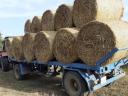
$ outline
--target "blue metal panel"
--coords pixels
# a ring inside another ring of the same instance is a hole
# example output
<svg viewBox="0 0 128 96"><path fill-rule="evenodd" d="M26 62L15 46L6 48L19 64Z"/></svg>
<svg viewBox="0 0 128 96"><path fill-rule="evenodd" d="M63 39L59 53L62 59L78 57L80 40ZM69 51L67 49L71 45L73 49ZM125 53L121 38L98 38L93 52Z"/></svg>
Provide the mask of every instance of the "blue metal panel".
<svg viewBox="0 0 128 96"><path fill-rule="evenodd" d="M19 65L20 69L21 73L20 71L21 75L29 74L28 73L30 72L30 68L27 64L23 63L20 63Z"/></svg>
<svg viewBox="0 0 128 96"><path fill-rule="evenodd" d="M102 73L106 74L104 73L109 73L110 72L114 69L118 69L122 66L128 63L128 59L122 59L118 61L113 63L114 64L110 64L103 67L100 67L100 70L98 70L98 73L102 74Z"/></svg>
<svg viewBox="0 0 128 96"><path fill-rule="evenodd" d="M101 67L97 66L91 66L84 64L79 63L65 64L60 63L56 61L52 62L49 62L48 65L60 66L65 68L68 67L66 68L77 69L88 70L92 70L96 71L100 74L105 73L103 74L111 72L112 70L117 68L118 69L123 65L127 64L128 63L128 59L122 59L118 61L111 64L109 64L105 66Z"/></svg>
<svg viewBox="0 0 128 96"><path fill-rule="evenodd" d="M86 64L82 63L84 64L80 63L76 63L66 64L61 63L57 61L51 61L53 62L49 62L48 65L50 66L51 65L64 67L68 67L74 69L72 68L77 69L81 69L94 70L99 70L99 66L90 66Z"/></svg>
<svg viewBox="0 0 128 96"><path fill-rule="evenodd" d="M111 72L112 70L116 68L121 68L119 67L128 63L128 58L124 58L120 60L111 64L109 64L105 66L102 67L98 66L90 66L88 65L83 63L82 65L82 63L78 63L66 64L61 63L57 61L52 61L48 62L47 66L48 65L49 66L53 65L56 66L60 66L64 68L78 69L81 70L81 69L84 70L92 70L96 71L101 74L104 73L104 74L107 73ZM24 65L24 66L28 63L24 60L17 60L19 61L12 59L14 61ZM43 63L38 61L34 61L30 63L34 65L35 64L39 65L37 64L45 64Z"/></svg>
<svg viewBox="0 0 128 96"><path fill-rule="evenodd" d="M19 64L18 66L20 70L19 70L22 76L23 74L24 76L24 71L23 64Z"/></svg>

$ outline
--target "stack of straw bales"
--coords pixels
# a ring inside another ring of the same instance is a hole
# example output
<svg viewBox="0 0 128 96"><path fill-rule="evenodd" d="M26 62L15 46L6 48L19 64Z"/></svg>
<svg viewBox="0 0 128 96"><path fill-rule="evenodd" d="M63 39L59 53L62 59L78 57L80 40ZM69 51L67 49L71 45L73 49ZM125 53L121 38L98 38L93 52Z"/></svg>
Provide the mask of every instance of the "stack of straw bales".
<svg viewBox="0 0 128 96"><path fill-rule="evenodd" d="M123 5L122 0L75 0L73 5L69 5L71 6L64 4L60 5L56 11L57 12L54 12L50 10L46 10L42 16L43 17L33 16L35 17L31 20L28 19L25 24L24 31L25 29L25 35L21 38L23 39L16 39L20 41L15 42L15 44L17 45L12 44L12 39L17 40L14 38L9 38L11 39L6 42L7 47L6 49L10 56L13 56L19 59L22 59L23 57L29 62L36 60L47 63L49 61L55 59L62 63L67 64L72 63L78 60L82 60L83 62L92 66L95 66L96 62L102 57L106 55L107 53L112 51L115 48L119 49L120 48L128 48L128 43L127 45L128 38L125 37L128 35L128 24L125 22L120 20L123 14ZM127 55L127 51L125 50L114 54L110 59L105 62L104 61L104 65L114 62L126 56ZM12 50L16 50L16 47L19 51L19 55L21 56L17 56L17 53L10 51ZM22 46L20 51L18 48L20 48L15 45ZM16 55L13 54L15 53Z"/></svg>

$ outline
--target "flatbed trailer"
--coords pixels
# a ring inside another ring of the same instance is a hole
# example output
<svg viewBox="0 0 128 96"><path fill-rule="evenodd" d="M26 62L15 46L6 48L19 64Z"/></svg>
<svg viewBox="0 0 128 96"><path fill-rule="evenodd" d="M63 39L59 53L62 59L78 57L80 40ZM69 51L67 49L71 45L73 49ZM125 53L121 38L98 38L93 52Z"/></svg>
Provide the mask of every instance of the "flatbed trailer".
<svg viewBox="0 0 128 96"><path fill-rule="evenodd" d="M89 64L85 64L79 61L71 64L64 64L57 61L51 61L47 63L48 64L42 62L36 61L37 60L28 63L26 60L16 60L15 58L11 58L6 55L0 55L0 60L1 66L3 71L8 71L12 69L14 70L14 73L17 80L21 80L25 79L25 75L29 74L30 73L37 72L42 73L46 75L52 76L56 76L58 74L62 74L62 83L66 91L69 95L70 96L84 96L85 93L88 93L88 95L92 94L94 91L110 84L124 76L125 76L125 72L123 71L121 67L127 64L128 64L128 58L127 56L111 64L108 64L104 66L102 64L107 60L112 57L115 53L124 50L128 50L127 48L125 49L114 49L105 56L103 57L98 61L97 60L96 66L89 66ZM51 68L53 69L50 69Z"/></svg>

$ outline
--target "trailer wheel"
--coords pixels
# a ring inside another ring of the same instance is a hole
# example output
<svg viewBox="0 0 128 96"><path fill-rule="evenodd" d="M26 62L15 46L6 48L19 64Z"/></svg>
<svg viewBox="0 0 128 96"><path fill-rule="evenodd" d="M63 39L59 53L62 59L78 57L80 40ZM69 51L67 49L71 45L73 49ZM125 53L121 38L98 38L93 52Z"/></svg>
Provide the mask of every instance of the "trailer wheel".
<svg viewBox="0 0 128 96"><path fill-rule="evenodd" d="M70 95L68 96L84 96L84 91L85 93L88 89L86 85L87 85L84 81L80 76L78 73L74 72L69 72L65 73L64 77L64 81L63 81L66 92Z"/></svg>
<svg viewBox="0 0 128 96"><path fill-rule="evenodd" d="M14 64L13 67L14 75L17 80L24 80L25 79L25 75L23 75L21 74L21 70L19 64Z"/></svg>
<svg viewBox="0 0 128 96"><path fill-rule="evenodd" d="M1 58L0 61L0 66L2 71L5 72L9 71L10 69L8 58Z"/></svg>

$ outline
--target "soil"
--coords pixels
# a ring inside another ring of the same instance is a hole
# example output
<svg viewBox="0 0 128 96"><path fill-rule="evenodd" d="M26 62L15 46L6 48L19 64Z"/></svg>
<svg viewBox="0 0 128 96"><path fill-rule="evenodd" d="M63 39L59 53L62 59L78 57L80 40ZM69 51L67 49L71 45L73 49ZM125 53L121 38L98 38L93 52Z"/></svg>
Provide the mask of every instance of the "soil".
<svg viewBox="0 0 128 96"><path fill-rule="evenodd" d="M41 77L38 75L34 75L36 74L31 75L26 79L28 80L18 81L15 79L12 71L11 71L6 73L4 72L0 72L0 96L68 96L65 91L63 87L61 85L61 79L59 78L51 78ZM94 91L94 96L128 96L128 75L126 75L126 76L115 82L111 85L107 87L104 87L100 89L95 92Z"/></svg>

